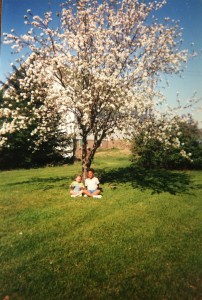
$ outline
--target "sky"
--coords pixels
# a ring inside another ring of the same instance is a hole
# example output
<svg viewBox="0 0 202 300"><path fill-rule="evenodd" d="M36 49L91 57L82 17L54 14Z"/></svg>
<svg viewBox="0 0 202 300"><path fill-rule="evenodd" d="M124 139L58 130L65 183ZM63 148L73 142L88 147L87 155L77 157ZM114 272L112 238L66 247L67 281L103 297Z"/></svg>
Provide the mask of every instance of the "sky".
<svg viewBox="0 0 202 300"><path fill-rule="evenodd" d="M182 77L176 76L168 76L162 84L164 93L170 105L175 105L178 92L183 104L188 100L196 90L198 98L202 98L202 28L202 0L167 0L167 4L159 11L157 16L160 18L169 17L172 19L180 21L180 25L183 29L182 33L183 43L183 49L193 49L192 43L194 43L194 50L200 53L196 58L187 63L185 70ZM10 33L11 29L15 29L16 33L25 33L27 29L24 23L24 15L27 14L27 9L31 9L33 14L36 15L42 16L44 12L51 10L56 13L56 12L60 11L59 3L60 4L66 1L61 0L3 0L2 23L2 32ZM10 45L4 45L3 42L1 46L0 63L0 80L5 80L5 77L11 69L10 64L16 59L9 53L11 52ZM202 127L202 108L199 110L193 110L189 111L193 114L195 120L199 122L199 126ZM169 85L165 84L168 79ZM202 107L202 101L201 101L199 106Z"/></svg>

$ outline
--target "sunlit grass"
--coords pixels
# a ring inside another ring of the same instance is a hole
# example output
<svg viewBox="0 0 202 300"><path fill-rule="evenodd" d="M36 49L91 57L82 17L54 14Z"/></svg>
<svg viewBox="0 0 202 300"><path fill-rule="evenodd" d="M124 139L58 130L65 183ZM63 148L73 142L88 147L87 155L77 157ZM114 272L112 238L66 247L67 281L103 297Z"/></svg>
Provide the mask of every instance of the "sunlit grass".
<svg viewBox="0 0 202 300"><path fill-rule="evenodd" d="M201 187L202 172L168 172L164 171L164 175L156 172L145 172L131 168L128 154L114 150L100 153L94 159L94 166L101 180L103 189L103 196L102 200L83 198L74 199L70 197L68 187L74 175L80 171L80 164L65 166L26 170L19 170L0 173L1 227L1 285L0 300L8 295L11 299L29 300L52 299L187 299L200 299L201 273L202 266L200 249L201 243Z"/></svg>

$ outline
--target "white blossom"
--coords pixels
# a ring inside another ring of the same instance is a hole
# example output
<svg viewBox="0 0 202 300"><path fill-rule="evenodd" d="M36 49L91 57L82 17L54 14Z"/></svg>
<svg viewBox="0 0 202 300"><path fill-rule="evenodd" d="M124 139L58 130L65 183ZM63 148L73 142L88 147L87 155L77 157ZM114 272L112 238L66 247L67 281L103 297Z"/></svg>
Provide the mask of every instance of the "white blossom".
<svg viewBox="0 0 202 300"><path fill-rule="evenodd" d="M56 111L60 113L59 127L67 121L67 116L72 114L76 130L81 133L84 140L91 134L94 138L94 149L96 149L103 138L117 130L130 134L134 129L138 133L145 130L145 142L154 135L167 147L172 144L179 148L180 143L177 128L174 137L171 129L177 122L172 109L168 106L165 113L156 108L164 102L163 96L154 89L160 74L171 74L179 72L189 56L187 50L180 50L181 34L178 24L166 17L162 23L150 16L166 4L166 1L152 1L146 4L136 0L122 0L116 11L110 1L102 2L95 0L82 0L78 2L73 1L74 7L67 1L62 6L61 15L61 28L53 28L51 23L52 19L52 12L44 13L44 18L37 16L32 16L30 9L26 10L31 20L26 19L25 24L33 26L28 33L20 36L12 34L4 34L4 42L11 45L16 51L24 53L24 50L27 46L32 53L24 64L26 71L26 76L19 81L21 92L19 93L10 87L7 92L11 98L15 98L17 106L13 114L14 122L11 129L8 124L2 127L3 132L24 128L34 120L40 120L38 127L32 131L32 135L38 134L41 140L46 140L46 132L51 132L50 121ZM27 100L27 115L20 118L22 112L20 104ZM40 101L44 104L39 107L34 105ZM91 163L85 157L83 164ZM83 152L87 146L84 142ZM95 154L92 152L91 160ZM159 128L159 124L165 124Z"/></svg>

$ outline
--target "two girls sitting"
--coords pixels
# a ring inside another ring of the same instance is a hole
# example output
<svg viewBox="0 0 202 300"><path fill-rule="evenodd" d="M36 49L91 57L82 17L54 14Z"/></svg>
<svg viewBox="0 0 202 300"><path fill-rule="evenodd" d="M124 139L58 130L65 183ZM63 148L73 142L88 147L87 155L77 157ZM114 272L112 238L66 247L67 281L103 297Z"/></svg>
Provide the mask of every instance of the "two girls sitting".
<svg viewBox="0 0 202 300"><path fill-rule="evenodd" d="M75 179L71 184L70 187L70 191L71 197L81 197L83 194L85 198L86 197L100 198L102 197L100 194L99 182L98 178L94 176L94 171L93 169L89 169L87 174L88 176L88 177L85 181L85 188L82 181L82 177L81 175L77 175Z"/></svg>

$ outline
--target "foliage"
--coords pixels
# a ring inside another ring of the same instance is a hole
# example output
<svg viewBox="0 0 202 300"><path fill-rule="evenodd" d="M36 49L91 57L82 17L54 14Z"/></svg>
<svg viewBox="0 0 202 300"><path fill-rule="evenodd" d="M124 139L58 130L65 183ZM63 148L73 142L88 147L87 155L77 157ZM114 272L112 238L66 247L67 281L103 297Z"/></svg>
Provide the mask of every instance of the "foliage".
<svg viewBox="0 0 202 300"><path fill-rule="evenodd" d="M51 113L52 118L49 121L52 130L47 133L45 138L41 141L37 133L33 134L34 131L41 122L40 117L32 119L28 117L33 113L27 110L27 104L30 99L28 98L18 104L15 97L6 97L7 90L13 88L16 90L18 96L22 91L20 88L20 80L23 80L25 73L25 68L21 67L20 70L13 66L14 75L10 78L7 78L7 82L3 84L3 88L1 89L0 100L0 108L7 112L0 117L0 125L2 126L1 135L1 140L5 141L0 146L0 169L7 169L23 167L29 167L58 163L64 161L64 151L70 143L70 138L60 130L59 132L57 124L59 117L56 111ZM16 108L20 113L22 122L23 116L29 118L29 123L25 126L20 126L15 130L7 131L4 126L8 122L13 123L14 119L13 115ZM32 110L43 107L43 101L41 98L41 101L37 100L32 104ZM60 149L63 145L62 153ZM39 147L36 147L37 143Z"/></svg>
<svg viewBox="0 0 202 300"><path fill-rule="evenodd" d="M9 33L4 34L4 43L11 44L16 53L24 53L27 47L32 54L21 64L25 67L26 75L20 82L21 93L16 95L16 90L12 88L8 90L9 95L16 100L16 108L10 110L12 121L7 120L2 130L11 132L20 127L25 127L36 118L40 120L33 132L43 140L51 128L49 120L53 118L56 110L60 115L58 126L67 126L71 123L73 128L82 138L82 165L84 170L91 165L93 158L103 139L119 130L129 133L135 124L137 131L145 130L143 119L149 110L158 115L155 104L162 100L160 95L154 91L155 83L159 80L162 73L167 74L179 72L183 67L189 56L186 50L181 50L181 32L178 23L166 18L161 23L153 16L157 10L162 8L166 1L152 1L147 4L143 1L125 0L119 1L76 0L74 1L66 1L62 6L61 12L56 15L60 18L60 25L57 29L53 25L53 16L51 12L45 13L43 18L39 16L33 16L29 8L24 18L28 29L27 34L19 35L13 30ZM18 108L21 102L29 98L26 106L27 114L22 114ZM88 136L93 138L94 144L88 154ZM33 109L33 103L43 100L43 106ZM170 121L167 113L166 124ZM7 107L1 114L7 113Z"/></svg>
<svg viewBox="0 0 202 300"><path fill-rule="evenodd" d="M201 187L202 173L198 171L182 172L164 171L165 178L157 172L149 174L144 182L144 175L139 181L139 175L129 169L129 156L124 152L106 151L95 155L95 166L96 174L100 177L100 170L106 170L102 177L103 196L101 200L84 198L72 199L69 194L69 186L72 179L78 172L80 165L76 163L67 167L61 166L27 170L17 170L0 173L1 235L0 254L1 264L0 278L1 282L0 298L41 300L82 299L86 300L91 299L149 299L153 300L172 299L200 299L201 285L201 202L202 192ZM150 194L157 185L161 188L159 193ZM176 195L170 193L168 187L175 189Z"/></svg>
<svg viewBox="0 0 202 300"><path fill-rule="evenodd" d="M44 166L48 164L55 165L62 163L68 162L70 158L64 158L60 153L55 150L55 143L56 145L55 139L51 140L49 139L47 142L41 143L37 150L33 152L32 148L36 145L29 139L30 135L29 127L27 130L23 130L16 132L7 135L7 141L6 145L2 146L0 149L0 169L4 169L27 168L35 167Z"/></svg>
<svg viewBox="0 0 202 300"><path fill-rule="evenodd" d="M133 153L133 162L140 166L147 168L154 168L179 169L202 169L202 131L198 127L197 123L190 120L190 122L183 122L179 120L178 122L179 132L179 147L172 147L172 144L167 147L158 139L152 137L146 144L144 141L144 133L134 137L132 149ZM172 130L176 130L173 127Z"/></svg>

